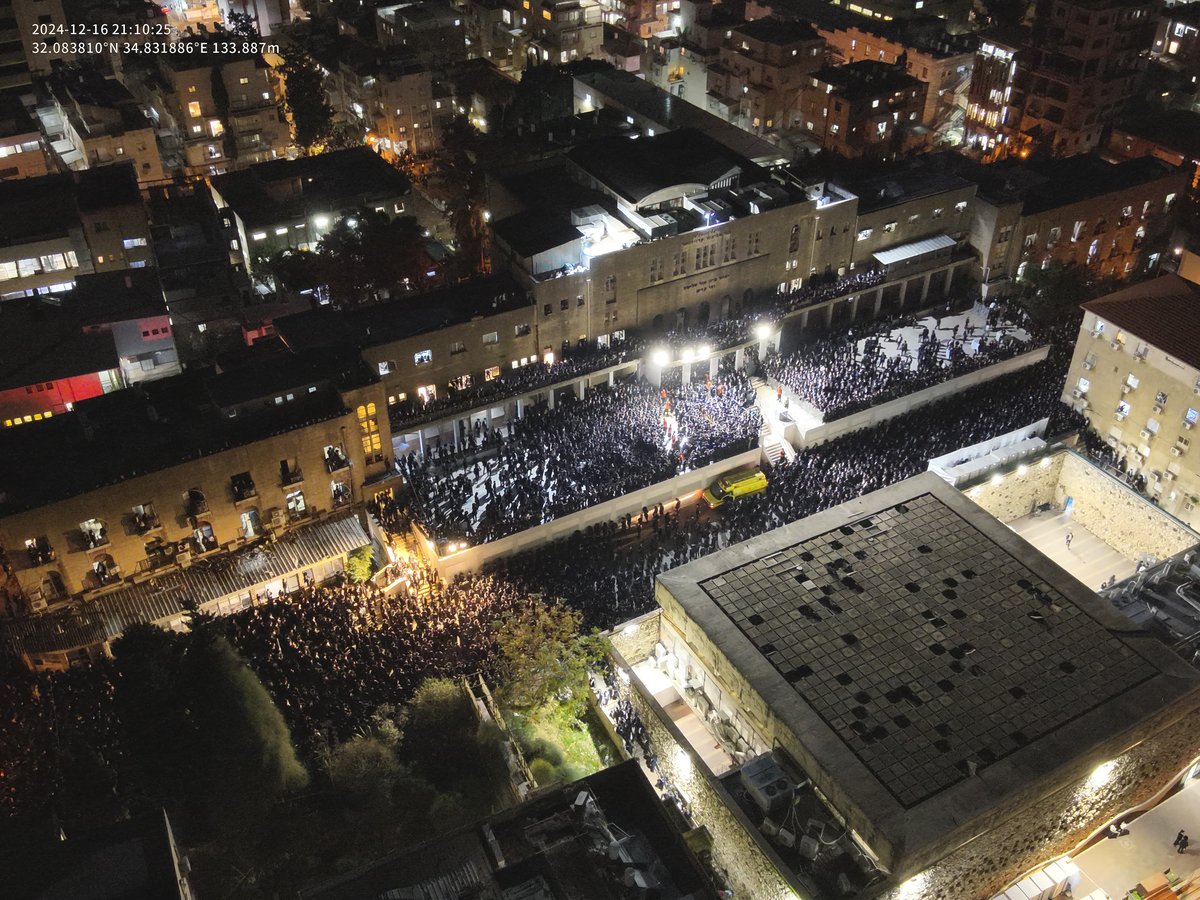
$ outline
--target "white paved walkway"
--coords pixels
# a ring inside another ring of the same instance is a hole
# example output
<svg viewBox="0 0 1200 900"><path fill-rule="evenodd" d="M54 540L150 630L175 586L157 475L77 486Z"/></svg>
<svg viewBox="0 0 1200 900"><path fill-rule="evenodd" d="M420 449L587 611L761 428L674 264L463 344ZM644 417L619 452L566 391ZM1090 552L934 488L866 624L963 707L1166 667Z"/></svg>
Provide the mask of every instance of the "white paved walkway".
<svg viewBox="0 0 1200 900"><path fill-rule="evenodd" d="M1184 879L1200 867L1200 782L1193 783L1129 824L1129 834L1118 838L1101 840L1072 859L1086 879L1115 900L1124 900L1128 891L1134 888L1142 878L1171 869ZM1187 831L1192 840L1187 853L1179 854L1173 847L1174 837L1181 828Z"/></svg>
<svg viewBox="0 0 1200 900"><path fill-rule="evenodd" d="M1115 575L1118 582L1134 573L1135 563L1098 538L1077 522L1069 519L1062 514L1049 511L1037 516L1026 516L1008 523L1013 530L1038 550L1056 562L1091 590L1096 590L1111 576ZM1066 545L1066 535L1068 531L1072 534L1070 549Z"/></svg>

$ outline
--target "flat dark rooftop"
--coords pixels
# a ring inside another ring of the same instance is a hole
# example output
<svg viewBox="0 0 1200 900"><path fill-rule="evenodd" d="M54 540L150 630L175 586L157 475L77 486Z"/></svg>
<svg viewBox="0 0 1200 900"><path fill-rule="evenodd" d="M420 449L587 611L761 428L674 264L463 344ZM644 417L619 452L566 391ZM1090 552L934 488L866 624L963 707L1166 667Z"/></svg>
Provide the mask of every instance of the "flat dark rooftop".
<svg viewBox="0 0 1200 900"><path fill-rule="evenodd" d="M861 60L844 65L824 67L813 73L813 78L830 85L844 97L851 100L876 96L922 85L921 81L907 73L903 66L872 60Z"/></svg>
<svg viewBox="0 0 1200 900"><path fill-rule="evenodd" d="M836 183L845 187L858 197L860 215L923 197L959 190L970 186L971 182L950 172L952 161L946 161L944 154L935 154L926 159L919 159L906 168L898 168L883 175L866 178L832 178Z"/></svg>
<svg viewBox="0 0 1200 900"><path fill-rule="evenodd" d="M1033 214L1070 205L1081 201L1163 178L1175 171L1168 163L1151 157L1142 157L1114 164L1106 162L1095 153L1077 155L1066 159L1000 163L977 168L980 197L996 203L1022 201L1024 214Z"/></svg>
<svg viewBox="0 0 1200 900"><path fill-rule="evenodd" d="M786 45L799 42L820 40L820 36L809 23L801 21L767 17L748 22L735 29L736 33L761 42L778 45Z"/></svg>
<svg viewBox="0 0 1200 900"><path fill-rule="evenodd" d="M73 172L0 182L0 206L6 213L0 220L0 246L16 244L65 235L71 227L78 225L80 210L93 210L113 206L141 204L133 162L128 162Z"/></svg>
<svg viewBox="0 0 1200 900"><path fill-rule="evenodd" d="M178 376L143 384L77 403L72 414L0 431L0 458L14 462L0 471L0 515L31 509L106 486L344 414L345 407L333 378L326 372L323 383L311 378L296 384L295 400L277 405L265 403L251 415L226 416L213 397L238 400L264 395L264 386L255 382L265 371L244 369L224 376L193 369ZM360 359L357 382L371 377Z"/></svg>
<svg viewBox="0 0 1200 900"><path fill-rule="evenodd" d="M284 342L294 350L339 346L362 348L389 343L481 317L508 311L529 305L526 293L509 274L474 279L428 293L347 311L316 309L277 319L275 325Z"/></svg>
<svg viewBox="0 0 1200 900"><path fill-rule="evenodd" d="M933 474L925 474L782 528L661 576L660 585L708 635L810 754L814 782L832 796L847 795L871 824L906 852L913 852L972 822L981 825L991 808L1043 779L1061 778L1072 762L1174 704L1195 706L1200 676L1120 617L1062 570Z"/></svg>
<svg viewBox="0 0 1200 900"><path fill-rule="evenodd" d="M635 204L657 191L681 184L711 184L731 174L736 181L761 181L765 177L760 168L702 132L694 129L685 129L633 140L622 137L603 138L574 148L568 155L575 164L625 199Z"/></svg>
<svg viewBox="0 0 1200 900"><path fill-rule="evenodd" d="M1200 158L1200 114L1189 110L1168 110L1154 115L1124 120L1114 131L1135 135L1186 155L1192 160ZM1198 18L1200 18L1200 3L1196 4Z"/></svg>
<svg viewBox="0 0 1200 900"><path fill-rule="evenodd" d="M168 313L155 270L147 268L79 276L75 289L58 296L10 300L0 306L0 325L6 337L4 350L0 357L0 389L8 389L116 368L119 362L112 333L84 330L93 325L105 325Z"/></svg>
<svg viewBox="0 0 1200 900"><path fill-rule="evenodd" d="M582 232L560 215L554 215L531 210L515 214L493 224L493 232L520 257L527 258L544 251L552 249L582 238Z"/></svg>
<svg viewBox="0 0 1200 900"><path fill-rule="evenodd" d="M285 219L302 217L311 210L350 206L374 198L406 195L410 189L409 181L401 173L368 147L357 147L313 156L275 160L214 177L213 186L246 224L274 224Z"/></svg>

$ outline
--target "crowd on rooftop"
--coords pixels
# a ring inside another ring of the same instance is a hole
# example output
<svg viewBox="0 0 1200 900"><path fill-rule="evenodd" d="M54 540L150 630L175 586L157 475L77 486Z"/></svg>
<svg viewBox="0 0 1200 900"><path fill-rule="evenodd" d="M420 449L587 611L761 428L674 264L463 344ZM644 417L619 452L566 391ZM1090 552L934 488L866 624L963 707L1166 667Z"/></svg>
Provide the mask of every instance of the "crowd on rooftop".
<svg viewBox="0 0 1200 900"><path fill-rule="evenodd" d="M581 400L569 395L552 409L545 405L530 408L525 416L500 429L478 421L456 449L446 444L406 458L401 464L416 496L418 513L438 541L481 543L532 527L639 489L755 446L762 422L748 377L732 369L669 389L634 380L588 389Z"/></svg>

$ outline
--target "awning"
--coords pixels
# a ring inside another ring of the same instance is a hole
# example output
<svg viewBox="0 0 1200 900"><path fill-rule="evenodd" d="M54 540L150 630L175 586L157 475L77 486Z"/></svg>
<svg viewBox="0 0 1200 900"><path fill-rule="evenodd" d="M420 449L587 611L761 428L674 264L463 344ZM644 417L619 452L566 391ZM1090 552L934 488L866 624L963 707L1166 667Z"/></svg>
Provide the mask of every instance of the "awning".
<svg viewBox="0 0 1200 900"><path fill-rule="evenodd" d="M130 624L161 621L181 614L184 600L191 600L199 606L302 572L326 560L340 557L371 542L355 514L315 522L295 529L275 541L261 543L236 552L200 558L187 569L173 569L159 576L106 593L73 609L3 623L3 640L16 654L58 651L95 645L120 635Z"/></svg>
<svg viewBox="0 0 1200 900"><path fill-rule="evenodd" d="M935 236L912 242L876 252L873 256L876 261L885 266L913 260L928 254L957 246L957 241L948 235L941 234Z"/></svg>

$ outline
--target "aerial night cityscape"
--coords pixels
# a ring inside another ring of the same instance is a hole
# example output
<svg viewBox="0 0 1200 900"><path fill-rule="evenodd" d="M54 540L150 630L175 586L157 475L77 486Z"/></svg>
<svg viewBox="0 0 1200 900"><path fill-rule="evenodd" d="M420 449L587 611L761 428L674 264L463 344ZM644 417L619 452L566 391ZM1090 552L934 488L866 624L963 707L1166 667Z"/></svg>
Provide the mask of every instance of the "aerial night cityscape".
<svg viewBox="0 0 1200 900"><path fill-rule="evenodd" d="M1131 0L0 0L0 900L1200 900L1200 446L1200 141L1200 2Z"/></svg>

